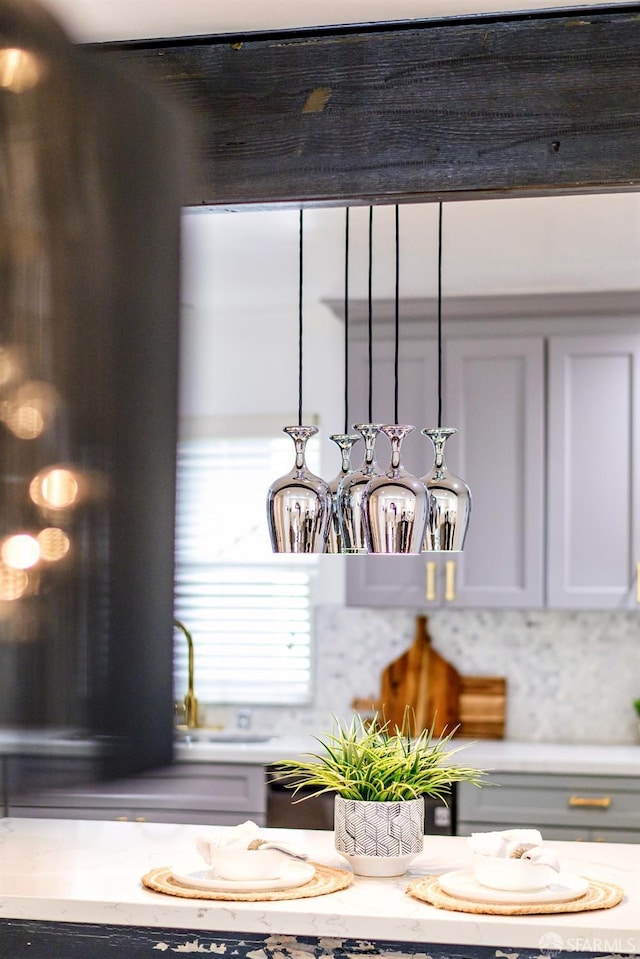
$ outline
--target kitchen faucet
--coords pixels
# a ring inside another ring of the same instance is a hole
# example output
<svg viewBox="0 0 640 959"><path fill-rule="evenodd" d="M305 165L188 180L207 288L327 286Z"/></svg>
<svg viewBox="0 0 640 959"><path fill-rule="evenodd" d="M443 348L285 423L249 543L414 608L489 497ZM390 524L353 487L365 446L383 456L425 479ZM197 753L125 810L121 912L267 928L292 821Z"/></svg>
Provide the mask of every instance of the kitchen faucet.
<svg viewBox="0 0 640 959"><path fill-rule="evenodd" d="M194 693L194 648L192 636L184 624L179 619L173 619L174 626L182 632L186 639L188 647L188 688L182 704L184 715L184 724L189 730L198 727L198 703Z"/></svg>

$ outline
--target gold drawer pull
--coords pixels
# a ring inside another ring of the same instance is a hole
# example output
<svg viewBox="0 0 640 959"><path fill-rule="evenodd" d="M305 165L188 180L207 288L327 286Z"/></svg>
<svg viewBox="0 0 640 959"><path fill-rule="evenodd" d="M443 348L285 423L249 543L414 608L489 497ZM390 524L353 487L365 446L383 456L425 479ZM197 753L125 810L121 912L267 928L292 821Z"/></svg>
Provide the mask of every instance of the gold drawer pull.
<svg viewBox="0 0 640 959"><path fill-rule="evenodd" d="M445 600L450 603L456 599L456 562L452 560L448 560L445 564Z"/></svg>
<svg viewBox="0 0 640 959"><path fill-rule="evenodd" d="M601 797L590 797L570 796L568 801L569 807L574 808L594 807L606 809L610 807L612 802L611 797L607 796Z"/></svg>
<svg viewBox="0 0 640 959"><path fill-rule="evenodd" d="M436 599L436 561L428 561L426 564L426 600L433 603Z"/></svg>

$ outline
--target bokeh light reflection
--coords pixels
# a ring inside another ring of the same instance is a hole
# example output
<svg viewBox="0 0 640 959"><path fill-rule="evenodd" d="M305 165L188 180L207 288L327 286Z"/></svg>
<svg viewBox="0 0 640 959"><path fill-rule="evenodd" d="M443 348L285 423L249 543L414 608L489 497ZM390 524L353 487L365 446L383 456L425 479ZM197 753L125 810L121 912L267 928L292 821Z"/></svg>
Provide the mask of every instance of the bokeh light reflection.
<svg viewBox="0 0 640 959"><path fill-rule="evenodd" d="M0 556L4 564L11 569L20 570L25 570L35 565L40 560L40 547L36 538L29 533L16 533L5 538L0 545Z"/></svg>
<svg viewBox="0 0 640 959"><path fill-rule="evenodd" d="M57 527L47 527L40 532L37 536L37 540L40 550L40 556L42 560L49 562L55 562L60 560L66 556L70 548L70 540L66 533L61 529Z"/></svg>
<svg viewBox="0 0 640 959"><path fill-rule="evenodd" d="M74 471L66 467L52 466L39 472L30 483L29 492L32 500L38 507L54 510L64 510L72 506L77 502L79 491L79 483Z"/></svg>

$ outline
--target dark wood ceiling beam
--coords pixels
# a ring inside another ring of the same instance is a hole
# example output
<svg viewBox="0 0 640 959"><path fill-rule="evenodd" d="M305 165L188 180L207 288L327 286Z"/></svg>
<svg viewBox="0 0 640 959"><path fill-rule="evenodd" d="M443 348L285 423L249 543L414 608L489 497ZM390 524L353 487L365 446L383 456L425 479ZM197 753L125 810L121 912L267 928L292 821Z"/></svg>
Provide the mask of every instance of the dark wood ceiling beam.
<svg viewBox="0 0 640 959"><path fill-rule="evenodd" d="M247 206L357 202L366 203L630 190L640 188L640 4L505 17L480 17L371 28L323 30L262 37L185 39L159 42L102 45L101 54L143 66L172 98L189 109L197 152L194 178L186 202L191 205Z"/></svg>

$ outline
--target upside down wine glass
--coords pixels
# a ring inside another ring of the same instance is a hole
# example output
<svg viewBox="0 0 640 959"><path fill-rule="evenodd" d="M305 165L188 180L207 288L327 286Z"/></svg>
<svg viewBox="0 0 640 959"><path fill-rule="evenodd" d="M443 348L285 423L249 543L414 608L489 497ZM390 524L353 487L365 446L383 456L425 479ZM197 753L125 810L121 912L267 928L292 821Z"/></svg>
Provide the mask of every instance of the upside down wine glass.
<svg viewBox="0 0 640 959"><path fill-rule="evenodd" d="M305 449L308 439L318 432L317 426L286 426L282 430L293 438L295 449L295 462L292 470L272 483L267 495L267 513L269 530L273 553L322 553L326 551L332 510L331 494L327 483L308 469L305 459Z"/></svg>
<svg viewBox="0 0 640 959"><path fill-rule="evenodd" d="M383 475L372 478L365 489L363 495L369 551L378 554L415 554L420 553L430 509L430 498L424 483L404 468L401 461L401 446L405 436L414 430L413 426L393 424L382 426L380 431L389 438L391 445L391 464Z"/></svg>
<svg viewBox="0 0 640 959"><path fill-rule="evenodd" d="M375 441L381 426L369 423L370 424L357 424L353 427L362 435L365 445L365 456L361 468L350 473L342 480L338 488L337 497L338 518L342 537L342 552L347 553L369 553L365 523L366 522L363 503L363 494L367 485L373 477L381 475L382 471L375 461Z"/></svg>
<svg viewBox="0 0 640 959"><path fill-rule="evenodd" d="M332 513L327 548L327 553L338 554L343 552L342 532L340 525L337 500L338 489L341 482L351 471L351 451L354 444L359 441L360 437L356 435L344 434L333 434L328 438L339 447L341 454L341 469L335 478L328 483L332 498Z"/></svg>
<svg viewBox="0 0 640 959"><path fill-rule="evenodd" d="M463 480L450 472L446 464L444 451L447 439L458 432L455 428L440 427L424 429L420 432L432 441L435 455L433 468L422 480L431 496L432 506L423 541L422 551L462 551L465 542L471 509L471 494L468 486Z"/></svg>

